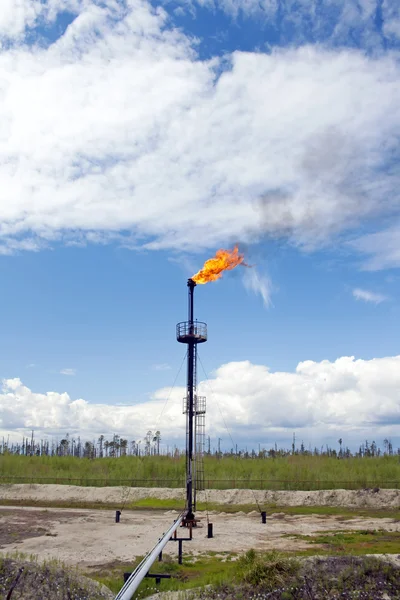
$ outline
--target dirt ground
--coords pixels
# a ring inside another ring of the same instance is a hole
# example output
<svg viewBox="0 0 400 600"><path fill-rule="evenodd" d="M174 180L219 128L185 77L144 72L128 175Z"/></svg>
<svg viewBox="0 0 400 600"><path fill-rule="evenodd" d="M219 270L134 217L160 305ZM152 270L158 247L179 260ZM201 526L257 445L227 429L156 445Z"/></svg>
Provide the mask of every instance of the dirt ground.
<svg viewBox="0 0 400 600"><path fill-rule="evenodd" d="M153 488L103 488L51 485L0 485L0 500L21 502L25 500L37 503L37 507L6 506L0 507L0 552L4 553L17 551L36 555L41 559L58 559L67 564L80 565L86 568L118 561L128 561L149 551L178 515L176 511L147 510L123 511L120 524L115 523L115 510L40 508L41 502L100 502L119 508L123 500L128 501L151 497L184 499L184 490ZM319 532L339 530L382 529L389 531L400 531L400 521L389 518L354 518L346 520L334 515L287 515L283 513L268 513L267 524L262 524L259 512L226 514L222 512L210 511L209 518L214 528L214 538L207 539L207 515L198 512L197 516L201 518L200 525L194 532L193 541L184 544L184 551L192 553L211 552L239 552L254 548L261 550L300 550L307 547L304 541L292 539L286 535L294 534L311 535ZM400 508L400 490L375 490L354 491L338 490L314 492L272 492L243 490L207 491L208 502L238 505L255 503L255 494L261 505L275 503L282 506L332 506L370 508ZM171 541L166 548L166 554L177 554L176 545Z"/></svg>
<svg viewBox="0 0 400 600"><path fill-rule="evenodd" d="M115 512L105 510L53 509L2 507L0 511L0 550L4 553L17 551L36 555L41 559L58 559L67 564L89 567L117 561L129 561L151 549L163 532L167 530L178 513L174 511L123 511L120 524L115 523ZM388 531L400 531L400 521L387 518L356 518L344 520L336 516L271 514L267 519L267 524L262 524L259 513L254 512L247 515L243 513L224 514L220 513L210 515L214 530L214 538L207 539L207 520L205 514L197 513L201 520L200 527L194 530L193 540L184 544L184 552L196 553L207 552L239 552L254 548L261 550L277 549L282 550L299 550L306 547L303 541L290 539L284 534L311 534L331 530L384 529ZM166 553L172 555L177 554L177 546L171 541L166 549Z"/></svg>

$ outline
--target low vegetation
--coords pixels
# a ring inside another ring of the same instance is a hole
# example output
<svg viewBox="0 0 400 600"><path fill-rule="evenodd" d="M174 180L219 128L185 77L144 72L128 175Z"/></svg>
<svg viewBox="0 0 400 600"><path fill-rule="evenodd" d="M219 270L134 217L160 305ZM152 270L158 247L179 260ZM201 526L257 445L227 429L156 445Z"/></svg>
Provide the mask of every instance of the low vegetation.
<svg viewBox="0 0 400 600"><path fill-rule="evenodd" d="M163 580L156 590L161 591L182 590L182 598L195 598L199 600L349 600L396 600L400 599L400 570L390 563L371 557L331 556L313 558L297 559L276 552L258 553L250 549L246 554L240 557L232 553L211 553L195 558L186 558L182 567L168 557L163 563L157 563L155 571L170 574L172 579ZM91 575L105 584L116 593L121 588L121 574L129 565L117 564L104 565ZM135 600L143 599L156 591L153 579L144 581L135 596ZM196 590L192 595L189 590Z"/></svg>
<svg viewBox="0 0 400 600"><path fill-rule="evenodd" d="M297 535L287 534L287 537L304 541L312 546L318 545L318 550L311 548L309 553L313 554L317 553L342 554L358 555L369 554L395 554L399 553L400 547L400 531L390 532L383 530L362 530L352 531L347 530L343 531L338 531L326 532L314 535Z"/></svg>
<svg viewBox="0 0 400 600"><path fill-rule="evenodd" d="M366 531L350 532L342 531L309 536L313 554L318 553L318 557L307 558L307 551L302 557L274 552L261 553L251 550L241 556L231 552L209 552L194 556L186 555L182 566L178 564L176 558L165 555L162 563L155 563L151 571L170 575L171 579L162 579L161 584L156 586L153 578L145 579L133 599L140 600L156 592L169 591L181 591L183 599L190 590L195 590L194 597L198 600L367 600L400 600L400 570L388 562L368 556L347 556L347 552L363 555L367 549L364 544L374 544L367 550L381 553L386 543L395 544L386 551L399 548L398 534ZM111 600L122 586L124 573L132 571L141 558L134 563L115 562L90 568L83 577L76 569L67 568L57 562L39 564L31 558L16 555L0 558L0 598L15 600ZM307 536L295 536L303 539Z"/></svg>
<svg viewBox="0 0 400 600"><path fill-rule="evenodd" d="M210 489L246 488L261 489L299 490L381 488L400 488L400 456L351 457L339 459L333 456L314 456L298 454L269 458L262 457L250 458L205 456L206 487ZM110 486L119 485L138 487L184 487L185 458L181 456L174 457L164 456L125 456L110 458L83 459L71 456L25 456L7 453L0 455L0 483L62 483L74 485Z"/></svg>
<svg viewBox="0 0 400 600"><path fill-rule="evenodd" d="M271 558L265 557L263 561L255 555L251 556L247 553L247 560L252 563L257 576L257 584L245 582L224 585L205 590L195 595L198 600L326 600L395 600L400 598L400 570L389 563L370 557L365 558L353 557L331 557L324 559L310 560L289 570L285 566L287 559L283 558L283 565L276 556Z"/></svg>
<svg viewBox="0 0 400 600"><path fill-rule="evenodd" d="M200 588L211 585L220 585L232 580L237 569L237 557L236 553L220 552L212 552L197 556L185 555L182 566L178 564L176 556L172 557L166 554L163 555L163 561L154 563L151 572L170 575L171 579L162 579L160 584L156 586L154 579L148 578L143 581L135 597L144 598L152 593L167 591L189 590L195 588ZM122 585L124 572L131 572L143 557L138 557L135 562L127 563L115 562L90 569L89 576L103 584L117 594Z"/></svg>
<svg viewBox="0 0 400 600"><path fill-rule="evenodd" d="M258 554L252 549L239 558L237 565L236 577L238 581L255 586L268 582L268 584L271 588L275 588L284 585L288 578L299 570L299 563L295 560L287 557L277 552L271 552L264 554Z"/></svg>
<svg viewBox="0 0 400 600"><path fill-rule="evenodd" d="M111 592L90 579L82 576L76 570L64 567L57 562L40 564L32 560L28 561L24 558L12 557L0 557L0 598L10 600L112 600L114 596Z"/></svg>

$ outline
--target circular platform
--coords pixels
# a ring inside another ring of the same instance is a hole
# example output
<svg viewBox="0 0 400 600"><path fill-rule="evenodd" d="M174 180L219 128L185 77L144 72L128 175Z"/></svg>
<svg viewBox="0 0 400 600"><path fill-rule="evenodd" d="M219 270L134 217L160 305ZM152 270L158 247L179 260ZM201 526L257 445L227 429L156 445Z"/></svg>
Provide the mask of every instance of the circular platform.
<svg viewBox="0 0 400 600"><path fill-rule="evenodd" d="M177 324L176 329L177 341L181 343L187 343L185 344L194 343L202 343L207 341L207 327L206 323L197 321L191 322L185 321L187 322L181 322Z"/></svg>

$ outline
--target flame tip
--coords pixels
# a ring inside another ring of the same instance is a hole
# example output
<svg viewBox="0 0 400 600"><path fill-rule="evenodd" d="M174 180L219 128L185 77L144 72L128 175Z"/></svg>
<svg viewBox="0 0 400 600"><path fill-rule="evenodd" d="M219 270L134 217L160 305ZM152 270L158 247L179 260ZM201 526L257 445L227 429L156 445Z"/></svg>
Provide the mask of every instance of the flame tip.
<svg viewBox="0 0 400 600"><path fill-rule="evenodd" d="M239 253L239 249L237 244L235 244L234 248L230 250L221 249L217 250L214 257L207 260L201 270L190 278L195 284L203 284L220 279L224 271L233 269L240 264L246 266L244 262L244 255Z"/></svg>

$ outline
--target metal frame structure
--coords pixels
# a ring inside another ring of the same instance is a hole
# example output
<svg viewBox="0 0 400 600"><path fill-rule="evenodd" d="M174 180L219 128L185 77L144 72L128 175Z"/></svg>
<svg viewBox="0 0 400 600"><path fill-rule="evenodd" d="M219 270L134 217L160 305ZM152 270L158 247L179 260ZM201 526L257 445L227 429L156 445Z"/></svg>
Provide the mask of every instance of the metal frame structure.
<svg viewBox="0 0 400 600"><path fill-rule="evenodd" d="M163 576L150 574L149 570L158 556L162 557L162 550L170 540L178 542L179 554L179 563L182 564L182 541L192 540L192 527L197 525L194 514L196 509L196 491L204 488L204 468L203 463L205 436L205 423L206 401L205 397L197 396L197 344L207 342L207 327L206 323L194 321L194 290L196 283L190 278L187 283L189 290L188 301L189 299L188 321L178 323L176 327L177 341L188 345L187 362L187 392L184 400L183 411L186 416L186 506L184 511L141 562L127 579L124 585L114 600L130 600L145 577L154 577L159 579ZM190 527L190 537L181 538L177 537L177 529L181 526ZM210 532L210 523L208 537L212 537L212 523Z"/></svg>
<svg viewBox="0 0 400 600"><path fill-rule="evenodd" d="M190 278L187 283L188 287L188 322L177 323L177 341L188 345L187 360L187 392L184 401L184 412L187 416L186 423L186 515L184 521L185 525L196 524L194 515L196 508L196 491L204 486L204 470L203 466L205 415L205 398L197 396L197 344L207 342L207 327L206 323L194 321L194 290L196 283Z"/></svg>
<svg viewBox="0 0 400 600"><path fill-rule="evenodd" d="M205 425L206 403L206 396L198 396L196 393L195 400L195 450L194 473L195 480L194 493L194 507L196 507L196 501L197 491L204 490L205 488L204 460L205 444Z"/></svg>

